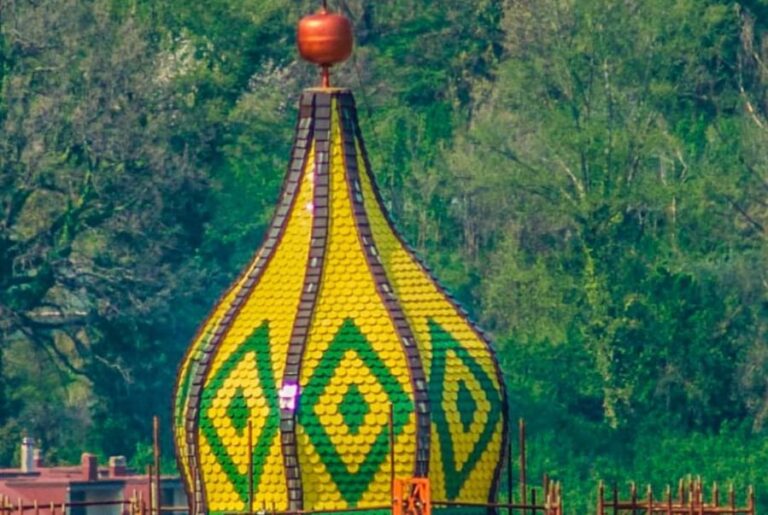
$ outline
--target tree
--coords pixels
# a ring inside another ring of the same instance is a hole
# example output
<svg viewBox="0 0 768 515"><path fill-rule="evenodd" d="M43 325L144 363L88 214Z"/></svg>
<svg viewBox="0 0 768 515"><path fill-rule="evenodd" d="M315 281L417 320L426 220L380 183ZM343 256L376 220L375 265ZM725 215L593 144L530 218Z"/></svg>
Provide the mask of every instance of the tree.
<svg viewBox="0 0 768 515"><path fill-rule="evenodd" d="M167 304L185 280L185 291L194 292L196 283L185 274L208 214L199 207L205 204L207 180L195 162L195 150L175 133L181 100L169 86L161 58L150 48L145 30L131 17L114 17L107 2L59 0L40 4L5 4L1 31L6 42L0 158L0 327L4 342L22 341L47 354L72 374L87 377L103 395L111 390L116 378L120 384L140 384L136 374L159 343L142 337L142 324L162 322L173 328L173 308Z"/></svg>
<svg viewBox="0 0 768 515"><path fill-rule="evenodd" d="M763 240L749 214L760 204L736 192L762 186L744 162L751 153L749 138L766 136L755 132L737 107L741 90L732 66L742 52L743 22L738 11L718 2L677 2L672 10L666 2L606 4L598 0L575 5L518 3L506 14L508 57L501 66L494 94L449 158L458 189L450 190L467 253L493 252L485 297L491 324L514 341L572 342L589 347L594 366L602 378L604 415L614 424L627 424L664 404L663 412L679 413L686 427L717 427L724 418L742 416L745 405L731 402L738 396L737 362L755 332L755 317L739 308L739 292L748 285L723 282L720 269L743 265L721 260L725 248L761 269Z"/></svg>

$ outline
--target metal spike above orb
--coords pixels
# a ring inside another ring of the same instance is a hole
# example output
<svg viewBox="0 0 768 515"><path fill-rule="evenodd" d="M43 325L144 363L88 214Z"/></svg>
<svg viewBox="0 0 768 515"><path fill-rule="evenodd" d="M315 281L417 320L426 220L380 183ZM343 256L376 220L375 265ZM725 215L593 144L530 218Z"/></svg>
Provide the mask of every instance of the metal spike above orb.
<svg viewBox="0 0 768 515"><path fill-rule="evenodd" d="M358 122L354 98L350 90L330 87L329 68L349 57L353 45L350 21L323 8L300 21L297 29L300 55L322 68L322 87L306 89L301 96L293 149L280 200L260 250L201 325L180 366L176 386L174 420L176 448L193 515L261 510L360 510L392 505L391 476L428 478L433 500L454 503L494 503L508 434L505 386L491 345L399 236L380 199ZM472 513L465 506L454 513Z"/></svg>

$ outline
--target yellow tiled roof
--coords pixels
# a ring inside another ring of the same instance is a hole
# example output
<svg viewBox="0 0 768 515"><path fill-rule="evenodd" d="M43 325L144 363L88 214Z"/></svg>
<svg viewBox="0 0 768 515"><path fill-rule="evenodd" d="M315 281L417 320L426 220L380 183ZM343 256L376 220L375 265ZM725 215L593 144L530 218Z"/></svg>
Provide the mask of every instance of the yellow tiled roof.
<svg viewBox="0 0 768 515"><path fill-rule="evenodd" d="M434 500L483 503L494 499L507 433L506 400L499 370L490 345L402 241L387 217L377 191L358 126L353 95L344 89L311 89L302 95L293 152L281 199L263 247L236 282L219 301L193 341L178 373L175 412L175 442L195 513L272 509L311 510L386 507L390 502L390 475L393 470L397 477L429 476ZM390 459L389 424L394 435L394 465Z"/></svg>

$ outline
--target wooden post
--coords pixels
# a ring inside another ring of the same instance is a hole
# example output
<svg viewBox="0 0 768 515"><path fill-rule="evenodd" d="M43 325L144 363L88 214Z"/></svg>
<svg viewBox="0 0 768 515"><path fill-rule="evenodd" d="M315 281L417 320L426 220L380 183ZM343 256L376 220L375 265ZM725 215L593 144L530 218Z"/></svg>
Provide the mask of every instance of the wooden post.
<svg viewBox="0 0 768 515"><path fill-rule="evenodd" d="M679 481L678 488L678 501L680 505L684 505L685 499L685 488L684 479L680 479Z"/></svg>
<svg viewBox="0 0 768 515"><path fill-rule="evenodd" d="M507 503L511 505L513 502L513 475L512 471L513 463L512 440L511 437L508 438L507 447ZM508 515L512 515L512 509L510 505L507 510Z"/></svg>
<svg viewBox="0 0 768 515"><path fill-rule="evenodd" d="M735 513L735 493L734 488L732 482L729 486L728 496L728 500L729 506L731 509L732 513Z"/></svg>
<svg viewBox="0 0 768 515"><path fill-rule="evenodd" d="M17 510L19 515L23 515L24 511L24 507L21 498L17 498Z"/></svg>
<svg viewBox="0 0 768 515"><path fill-rule="evenodd" d="M153 469L153 465L149 464L147 468L148 474L148 493L149 511L150 515L154 514L153 513L154 505L154 496L153 492L154 488Z"/></svg>
<svg viewBox="0 0 768 515"><path fill-rule="evenodd" d="M395 446L394 425L393 421L394 413L393 404L389 404L388 423L388 433L390 457L390 489L391 499L394 499L395 471Z"/></svg>
<svg viewBox="0 0 768 515"><path fill-rule="evenodd" d="M159 423L159 419L156 414L153 418L153 449L154 461L155 483L155 488L154 497L156 508L156 513L160 515L161 499L161 493L160 478L161 474L160 461Z"/></svg>
<svg viewBox="0 0 768 515"><path fill-rule="evenodd" d="M35 499L33 503L33 505L34 515L39 515L39 507L37 499Z"/></svg>
<svg viewBox="0 0 768 515"><path fill-rule="evenodd" d="M667 515L673 515L673 503L672 496L671 485L667 485L666 491L667 509Z"/></svg>
<svg viewBox="0 0 768 515"><path fill-rule="evenodd" d="M631 501L632 515L637 515L636 509L637 507L637 490L636 485L633 481L631 484Z"/></svg>
<svg viewBox="0 0 768 515"><path fill-rule="evenodd" d="M613 488L613 500L612 498L613 515L617 515L619 514L618 505L618 487L616 483L614 483Z"/></svg>
<svg viewBox="0 0 768 515"><path fill-rule="evenodd" d="M653 515L653 493L651 485L647 485L647 515Z"/></svg>
<svg viewBox="0 0 768 515"><path fill-rule="evenodd" d="M520 482L521 504L526 505L526 433L525 422L523 418L519 418L519 446L520 458Z"/></svg>
<svg viewBox="0 0 768 515"><path fill-rule="evenodd" d="M248 426L248 489L248 514L252 513L254 501L254 486L253 469L254 465L253 460L253 431L252 422L249 417Z"/></svg>
<svg viewBox="0 0 768 515"><path fill-rule="evenodd" d="M703 489L703 483L701 479L702 478L698 478L697 483L698 483L697 490L697 499L699 511L699 515L704 515L704 502L705 502Z"/></svg>
<svg viewBox="0 0 768 515"><path fill-rule="evenodd" d="M597 513L597 515L604 515L604 492L605 488L602 479L599 483L598 490Z"/></svg>
<svg viewBox="0 0 768 515"><path fill-rule="evenodd" d="M695 496L695 492L696 486L693 480L689 475L688 496L688 511L689 515L694 515Z"/></svg>
<svg viewBox="0 0 768 515"><path fill-rule="evenodd" d="M694 493L695 485L691 476L689 474L687 492L689 515L693 515Z"/></svg>
<svg viewBox="0 0 768 515"><path fill-rule="evenodd" d="M749 486L748 495L748 512L750 515L754 515L755 513L755 496L754 489L752 485Z"/></svg>

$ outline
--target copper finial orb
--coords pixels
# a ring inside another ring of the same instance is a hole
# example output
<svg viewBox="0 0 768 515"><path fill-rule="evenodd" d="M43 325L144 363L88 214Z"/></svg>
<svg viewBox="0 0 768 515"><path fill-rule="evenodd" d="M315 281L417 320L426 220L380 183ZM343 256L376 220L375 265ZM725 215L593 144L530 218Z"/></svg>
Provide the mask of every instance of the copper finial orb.
<svg viewBox="0 0 768 515"><path fill-rule="evenodd" d="M351 25L348 19L341 14L329 12L324 5L317 13L303 17L299 22L297 41L300 54L307 61L320 65L322 69L322 87L330 87L330 82L328 70L332 65L342 62L350 56L353 48L353 38Z"/></svg>

